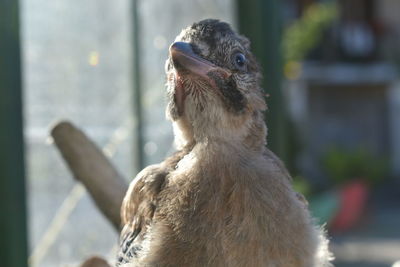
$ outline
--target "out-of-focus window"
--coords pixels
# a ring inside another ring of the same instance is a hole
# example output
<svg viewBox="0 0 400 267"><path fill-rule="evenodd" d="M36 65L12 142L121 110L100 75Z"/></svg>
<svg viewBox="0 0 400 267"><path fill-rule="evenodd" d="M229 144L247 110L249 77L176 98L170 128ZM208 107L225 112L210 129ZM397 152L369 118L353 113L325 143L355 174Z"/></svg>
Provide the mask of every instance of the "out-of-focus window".
<svg viewBox="0 0 400 267"><path fill-rule="evenodd" d="M118 236L97 210L83 188L74 181L49 137L49 129L57 120L68 119L83 130L104 150L124 177L131 179L137 171L134 165L135 138L138 130L142 130L144 134L143 146L146 164L158 162L173 150L172 144L173 138L170 123L165 120L164 62L167 56L168 46L183 27L203 18L218 18L232 23L234 19L234 2L227 0L177 1L147 0L138 2L140 68L144 129L137 129L133 105L133 82L131 78L133 62L131 2L127 0L112 1L102 0L65 0L55 1L33 0L21 0L24 82L25 128L27 156L28 198L31 266L76 266L86 257L95 254L113 259Z"/></svg>

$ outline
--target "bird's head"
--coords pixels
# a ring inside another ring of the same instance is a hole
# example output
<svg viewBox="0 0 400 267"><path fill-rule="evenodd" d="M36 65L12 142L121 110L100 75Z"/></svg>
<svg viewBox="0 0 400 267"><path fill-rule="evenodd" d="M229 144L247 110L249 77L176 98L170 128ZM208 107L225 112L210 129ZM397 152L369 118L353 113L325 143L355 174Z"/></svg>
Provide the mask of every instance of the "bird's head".
<svg viewBox="0 0 400 267"><path fill-rule="evenodd" d="M195 23L182 31L177 37L169 49L169 57L166 63L168 99L167 116L173 121L175 133L183 144L191 142L200 142L210 140L247 142L250 146L264 144L265 140L266 130L263 118L263 112L266 106L260 85L261 76L259 66L250 50L250 43L248 39L234 32L227 23L209 19Z"/></svg>

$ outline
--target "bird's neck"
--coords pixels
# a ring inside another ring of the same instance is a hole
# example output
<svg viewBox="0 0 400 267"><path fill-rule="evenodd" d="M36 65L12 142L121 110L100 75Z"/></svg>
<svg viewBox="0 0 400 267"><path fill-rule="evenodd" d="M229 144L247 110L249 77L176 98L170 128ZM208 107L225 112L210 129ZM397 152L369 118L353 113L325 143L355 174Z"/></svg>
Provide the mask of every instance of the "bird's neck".
<svg viewBox="0 0 400 267"><path fill-rule="evenodd" d="M234 142L221 139L209 139L202 142L197 142L193 147L192 152L196 157L209 160L211 162L215 159L221 160L222 159L226 159L230 161L234 160L236 158L251 157L259 155L261 156L265 148L264 146L260 146L256 148L249 146L244 142Z"/></svg>
<svg viewBox="0 0 400 267"><path fill-rule="evenodd" d="M217 137L209 137L198 139L193 138L184 140L178 148L180 150L193 151L197 154L198 153L202 153L210 155L220 155L236 153L247 154L263 154L266 146L266 136L264 132L260 132L259 134L251 133L247 135L235 138ZM177 144L179 144L179 140L175 140Z"/></svg>
<svg viewBox="0 0 400 267"><path fill-rule="evenodd" d="M265 124L263 116L261 112L256 112L251 120L239 127L230 129L225 129L225 131L218 130L218 126L212 127L206 131L195 127L185 119L181 119L173 123L175 138L175 143L178 149L182 149L185 147L194 147L195 145L202 148L206 151L222 151L220 152L229 151L235 151L257 153L261 153L264 151L266 143L267 128Z"/></svg>

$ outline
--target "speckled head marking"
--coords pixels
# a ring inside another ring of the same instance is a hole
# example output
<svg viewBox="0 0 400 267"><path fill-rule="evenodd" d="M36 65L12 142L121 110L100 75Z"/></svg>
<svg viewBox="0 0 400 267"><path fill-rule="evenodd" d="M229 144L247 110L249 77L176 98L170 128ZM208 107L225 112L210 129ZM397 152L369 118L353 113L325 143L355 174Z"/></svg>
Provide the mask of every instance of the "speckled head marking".
<svg viewBox="0 0 400 267"><path fill-rule="evenodd" d="M261 77L258 64L250 50L250 43L247 38L235 33L227 23L218 20L208 19L193 24L182 31L170 47L169 57L166 63L168 102L167 115L174 123L174 128L182 133L186 141L199 141L206 138L210 139L242 138L247 135L255 122L253 118L262 117L261 113L266 107L260 86Z"/></svg>

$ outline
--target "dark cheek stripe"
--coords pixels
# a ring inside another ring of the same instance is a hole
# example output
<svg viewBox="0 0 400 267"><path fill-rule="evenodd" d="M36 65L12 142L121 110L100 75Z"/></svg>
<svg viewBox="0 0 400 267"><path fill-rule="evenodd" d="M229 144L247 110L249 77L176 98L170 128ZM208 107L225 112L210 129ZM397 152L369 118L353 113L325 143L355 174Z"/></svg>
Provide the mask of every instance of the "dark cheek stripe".
<svg viewBox="0 0 400 267"><path fill-rule="evenodd" d="M229 80L226 80L221 77L216 73L210 72L212 73L207 73L209 77L214 80L222 96L222 99L227 109L235 113L239 113L243 111L245 108L246 104L246 100L242 93L238 90L235 83L232 78L229 78Z"/></svg>

